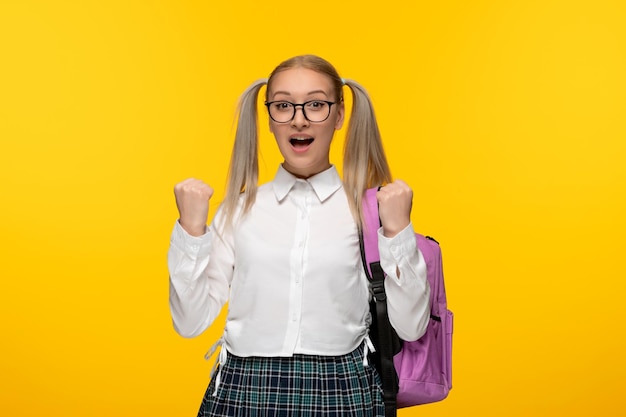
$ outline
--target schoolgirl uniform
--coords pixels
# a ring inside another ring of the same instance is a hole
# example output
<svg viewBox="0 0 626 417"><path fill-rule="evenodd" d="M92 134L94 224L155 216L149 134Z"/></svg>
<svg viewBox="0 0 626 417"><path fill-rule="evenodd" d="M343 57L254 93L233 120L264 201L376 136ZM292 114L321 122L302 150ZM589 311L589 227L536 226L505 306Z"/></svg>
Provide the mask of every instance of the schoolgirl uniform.
<svg viewBox="0 0 626 417"><path fill-rule="evenodd" d="M206 391L198 416L384 417L384 407L379 377L374 367L367 362L370 293L361 262L358 233L341 180L334 166L306 180L295 177L280 166L273 181L259 187L254 205L246 215L229 228L222 224L223 217L219 210L205 235L198 237L189 236L177 222L173 230L168 258L170 277L170 307L175 328L183 336L192 337L200 334L211 324L228 300L228 313L223 338L221 366ZM424 260L415 243L414 233L411 225L393 238L385 238L379 230L380 265L389 275L385 282L390 319L401 339L414 340L424 331L419 325L429 313L429 291Z"/></svg>

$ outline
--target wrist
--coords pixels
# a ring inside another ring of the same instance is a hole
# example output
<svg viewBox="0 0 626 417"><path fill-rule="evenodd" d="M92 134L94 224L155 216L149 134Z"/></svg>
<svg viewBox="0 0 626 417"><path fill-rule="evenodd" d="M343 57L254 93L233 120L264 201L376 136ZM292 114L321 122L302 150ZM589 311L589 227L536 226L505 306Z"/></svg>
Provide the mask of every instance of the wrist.
<svg viewBox="0 0 626 417"><path fill-rule="evenodd" d="M187 233L192 236L197 237L204 235L206 232L206 224L189 224L184 222L180 219L179 218L179 223L181 226L185 231Z"/></svg>
<svg viewBox="0 0 626 417"><path fill-rule="evenodd" d="M384 237L388 238L392 238L399 234L400 233L408 227L410 223L410 221L406 221L406 222L399 223L397 224L391 225L387 227L384 225L382 227L382 233Z"/></svg>

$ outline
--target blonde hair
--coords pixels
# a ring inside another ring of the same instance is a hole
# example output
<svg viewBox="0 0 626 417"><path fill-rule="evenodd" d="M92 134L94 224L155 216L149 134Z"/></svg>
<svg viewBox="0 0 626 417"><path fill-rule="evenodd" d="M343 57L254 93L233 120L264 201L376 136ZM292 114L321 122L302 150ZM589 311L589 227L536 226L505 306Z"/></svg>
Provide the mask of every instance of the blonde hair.
<svg viewBox="0 0 626 417"><path fill-rule="evenodd" d="M268 78L255 81L241 96L238 108L238 119L234 145L230 164L226 194L222 207L224 223L228 228L233 222L242 198L240 215L248 213L255 201L258 184L258 115L257 107L258 95L263 85L267 85L266 98L274 77L277 73L294 68L306 68L328 76L332 83L338 101L343 101L343 84L351 89L353 97L353 104L344 146L343 182L351 211L360 230L362 226L362 212L361 201L367 188L386 184L392 181L391 175L383 147L380 133L370 98L365 89L354 80L343 80L329 62L315 55L303 55L294 57L283 62L275 68Z"/></svg>

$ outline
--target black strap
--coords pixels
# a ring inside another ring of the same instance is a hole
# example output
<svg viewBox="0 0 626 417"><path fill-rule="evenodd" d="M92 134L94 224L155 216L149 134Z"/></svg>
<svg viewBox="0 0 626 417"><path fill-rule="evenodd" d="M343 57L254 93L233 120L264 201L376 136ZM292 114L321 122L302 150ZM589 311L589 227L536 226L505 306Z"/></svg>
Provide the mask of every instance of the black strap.
<svg viewBox="0 0 626 417"><path fill-rule="evenodd" d="M384 282L385 276L379 262L375 262L370 265L372 272L371 290L375 307L377 335L377 344L376 348L378 352L379 368L382 384L385 407L385 417L395 417L397 412L396 398L398 390L398 382L393 361L393 357L396 352L394 344L394 340L399 340L389 321L387 309L387 303Z"/></svg>

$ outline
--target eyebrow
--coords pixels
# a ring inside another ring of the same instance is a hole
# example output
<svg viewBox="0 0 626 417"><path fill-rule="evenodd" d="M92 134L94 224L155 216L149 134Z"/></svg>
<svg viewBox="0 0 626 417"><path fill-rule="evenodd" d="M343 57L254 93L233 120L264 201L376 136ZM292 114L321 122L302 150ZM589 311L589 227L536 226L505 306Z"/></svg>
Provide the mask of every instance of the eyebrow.
<svg viewBox="0 0 626 417"><path fill-rule="evenodd" d="M325 91L321 90L315 90L308 92L307 95L311 95L321 93L325 95L327 97L329 96ZM288 95L286 96L291 96L291 93L287 91L277 91L272 94L272 97L274 97L279 94Z"/></svg>

